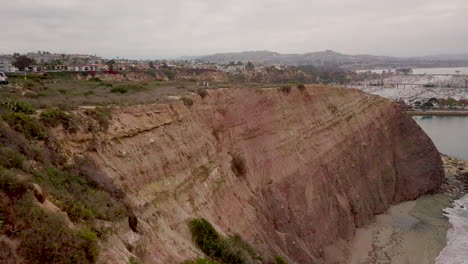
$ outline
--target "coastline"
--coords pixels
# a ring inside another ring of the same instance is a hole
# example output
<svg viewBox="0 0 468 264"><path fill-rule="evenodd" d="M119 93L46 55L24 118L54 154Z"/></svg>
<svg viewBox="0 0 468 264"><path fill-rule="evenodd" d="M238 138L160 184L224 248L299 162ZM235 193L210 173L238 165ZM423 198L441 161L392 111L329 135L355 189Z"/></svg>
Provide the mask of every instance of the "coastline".
<svg viewBox="0 0 468 264"><path fill-rule="evenodd" d="M468 116L468 110L429 110L427 111L407 111L405 112L411 116Z"/></svg>
<svg viewBox="0 0 468 264"><path fill-rule="evenodd" d="M423 196L413 201L407 201L391 207L386 213L376 216L376 220L369 226L358 229L352 243L350 259L349 264L372 264L376 263L383 264L408 264L417 263L434 264L440 253L447 245L447 233L452 227L443 210L452 206L453 201L463 196L466 190L466 182L460 181L460 175L468 171L468 162L442 155L446 177L445 181L437 194Z"/></svg>

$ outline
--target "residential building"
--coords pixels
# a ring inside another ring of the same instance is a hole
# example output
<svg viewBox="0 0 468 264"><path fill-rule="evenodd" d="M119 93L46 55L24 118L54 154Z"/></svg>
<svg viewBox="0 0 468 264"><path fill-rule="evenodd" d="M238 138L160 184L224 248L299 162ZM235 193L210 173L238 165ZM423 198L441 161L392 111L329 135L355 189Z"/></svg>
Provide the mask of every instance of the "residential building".
<svg viewBox="0 0 468 264"><path fill-rule="evenodd" d="M3 72L11 72L15 71L15 67L13 67L12 62L12 57L10 56L0 56L0 71Z"/></svg>

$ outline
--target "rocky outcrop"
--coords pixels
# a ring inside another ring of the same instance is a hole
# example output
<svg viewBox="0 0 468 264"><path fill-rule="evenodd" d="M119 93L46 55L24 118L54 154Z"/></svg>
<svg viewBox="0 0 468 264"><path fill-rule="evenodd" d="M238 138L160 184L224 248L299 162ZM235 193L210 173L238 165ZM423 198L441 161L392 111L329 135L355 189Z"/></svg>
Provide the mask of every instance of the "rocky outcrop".
<svg viewBox="0 0 468 264"><path fill-rule="evenodd" d="M102 262L111 263L127 263L129 256L136 255L145 263L177 263L203 254L193 245L186 221L194 217L205 217L222 233L239 233L259 251L266 262L270 256L281 255L290 263L346 263L348 243L353 238L356 228L369 224L375 215L385 212L390 205L437 190L443 180L443 170L440 155L428 137L413 120L388 100L352 89L314 86L302 92L294 88L289 92L285 89L231 89L209 90L209 95L204 98L193 95L194 105L188 108L181 102L162 105L146 105L114 109L111 125L107 132L99 134L60 135L68 155L89 155L116 185L124 190L138 220L138 230L132 230L125 221L114 227L115 234L103 246Z"/></svg>

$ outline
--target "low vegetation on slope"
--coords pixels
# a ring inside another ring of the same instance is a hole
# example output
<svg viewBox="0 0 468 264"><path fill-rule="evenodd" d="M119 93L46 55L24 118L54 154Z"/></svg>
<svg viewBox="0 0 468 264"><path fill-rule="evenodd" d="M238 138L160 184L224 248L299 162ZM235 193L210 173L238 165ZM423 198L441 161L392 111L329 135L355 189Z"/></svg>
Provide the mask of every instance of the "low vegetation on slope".
<svg viewBox="0 0 468 264"><path fill-rule="evenodd" d="M3 260L0 254L0 263L16 263L20 257L26 263L95 263L99 255L99 240L105 240L111 231L104 223L118 220L132 215L124 202L122 193L96 169L93 163L84 157L71 162L66 162L66 158L62 156L59 145L49 135L49 127L62 126L70 133L79 128L72 114L58 109L50 109L42 112L39 118L34 115L36 111L27 103L3 99L0 103L0 112L2 120L0 120L0 235L19 242L17 246L9 249L15 255Z"/></svg>
<svg viewBox="0 0 468 264"><path fill-rule="evenodd" d="M188 224L193 240L197 247L205 253L210 259L199 258L193 261L187 261L182 264L234 264L255 263L256 260L265 263L264 258L260 257L254 248L250 244L243 240L239 234L236 234L225 237L218 233L212 225L204 218L191 219ZM277 264L285 264L287 263L281 256L275 256L274 259Z"/></svg>
<svg viewBox="0 0 468 264"><path fill-rule="evenodd" d="M199 219L194 219L189 222L189 228L192 234L193 240L198 247L210 258L227 264L230 263L235 264L250 263L252 259L260 259L254 249L237 234L228 237L224 237L218 233L210 223L205 219L201 218ZM201 259L194 263L203 263Z"/></svg>

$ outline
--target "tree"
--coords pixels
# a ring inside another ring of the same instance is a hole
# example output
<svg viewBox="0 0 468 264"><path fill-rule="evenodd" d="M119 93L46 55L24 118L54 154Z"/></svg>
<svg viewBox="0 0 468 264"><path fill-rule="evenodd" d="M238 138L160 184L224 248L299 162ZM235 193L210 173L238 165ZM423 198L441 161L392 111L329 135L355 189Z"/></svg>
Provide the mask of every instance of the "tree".
<svg viewBox="0 0 468 264"><path fill-rule="evenodd" d="M255 67L253 63L249 61L248 62L246 66L246 69L249 70L254 70Z"/></svg>
<svg viewBox="0 0 468 264"><path fill-rule="evenodd" d="M450 107L458 106L459 104L459 103L456 99L452 98L448 98L447 101L447 105L452 106Z"/></svg>
<svg viewBox="0 0 468 264"><path fill-rule="evenodd" d="M149 63L149 67L152 69L155 69L156 68L153 62L154 61L150 61Z"/></svg>
<svg viewBox="0 0 468 264"><path fill-rule="evenodd" d="M33 62L33 60L26 56L23 55L16 57L13 63L14 66L23 71L26 68L30 66Z"/></svg>
<svg viewBox="0 0 468 264"><path fill-rule="evenodd" d="M109 68L109 70L114 70L116 62L114 61L116 60L111 59L113 60L110 60L106 63Z"/></svg>
<svg viewBox="0 0 468 264"><path fill-rule="evenodd" d="M434 107L434 106L431 102L427 102L423 104L422 107L424 109L430 109Z"/></svg>

